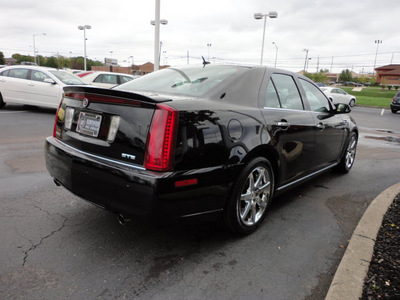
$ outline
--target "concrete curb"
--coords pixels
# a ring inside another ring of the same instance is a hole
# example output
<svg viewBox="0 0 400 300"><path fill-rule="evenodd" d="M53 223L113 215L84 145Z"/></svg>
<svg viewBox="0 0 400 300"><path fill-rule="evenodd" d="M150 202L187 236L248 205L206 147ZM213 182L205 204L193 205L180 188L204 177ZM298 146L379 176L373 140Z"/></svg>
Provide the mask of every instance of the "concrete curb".
<svg viewBox="0 0 400 300"><path fill-rule="evenodd" d="M352 300L358 300L362 295L365 278L368 272L370 262L372 258L375 241L379 230L381 226L384 215L396 196L400 191L400 183L397 183L384 191L375 198L369 206L357 226L352 236L349 244L341 261L333 279L325 300L341 300L345 299Z"/></svg>

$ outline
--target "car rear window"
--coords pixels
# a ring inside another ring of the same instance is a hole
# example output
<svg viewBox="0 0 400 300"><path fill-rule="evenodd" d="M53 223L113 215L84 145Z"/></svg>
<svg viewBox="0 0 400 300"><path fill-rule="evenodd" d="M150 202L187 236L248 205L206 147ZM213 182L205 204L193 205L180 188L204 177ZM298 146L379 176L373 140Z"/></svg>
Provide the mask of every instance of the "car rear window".
<svg viewBox="0 0 400 300"><path fill-rule="evenodd" d="M143 91L159 93L176 94L192 96L200 96L205 94L216 86L221 83L229 77L241 70L240 68L233 66L216 66L209 68L208 67L202 68L193 67L183 68L170 68L151 73L139 78L114 88L119 90L136 91Z"/></svg>

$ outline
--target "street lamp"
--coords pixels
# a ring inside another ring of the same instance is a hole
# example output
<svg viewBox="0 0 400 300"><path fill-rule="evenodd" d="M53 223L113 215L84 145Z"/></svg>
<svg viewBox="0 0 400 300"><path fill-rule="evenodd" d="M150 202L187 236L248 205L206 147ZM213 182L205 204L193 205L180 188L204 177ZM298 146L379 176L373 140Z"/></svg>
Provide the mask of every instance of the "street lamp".
<svg viewBox="0 0 400 300"><path fill-rule="evenodd" d="M160 0L156 0L155 7L155 20L151 21L151 25L155 25L155 31L154 52L154 71L160 70L159 69L159 60L160 44L159 46L160 40L160 23L165 26L168 22L166 19L160 20Z"/></svg>
<svg viewBox="0 0 400 300"><path fill-rule="evenodd" d="M34 59L34 63L37 64L36 54L35 41L35 36L42 35L46 35L46 33L40 33L38 34L34 34L33 37L33 49Z"/></svg>
<svg viewBox="0 0 400 300"><path fill-rule="evenodd" d="M86 36L86 29L91 29L91 25L86 25L82 26L78 26L78 27L79 30L83 30L84 32L84 68L85 72L87 70L86 59L86 39L87 41Z"/></svg>
<svg viewBox="0 0 400 300"><path fill-rule="evenodd" d="M379 44L383 43L382 42L382 40L375 40L375 44L377 44L376 53L374 64L373 74L375 71L376 63L378 52Z"/></svg>
<svg viewBox="0 0 400 300"><path fill-rule="evenodd" d="M278 47L276 43L274 42L271 43L274 44L274 45L276 49L275 59L275 63L274 68L276 68L277 60L278 51Z"/></svg>
<svg viewBox="0 0 400 300"><path fill-rule="evenodd" d="M302 51L306 52L306 54L304 66L304 75L306 72L306 67L308 59L308 53L309 49L305 49Z"/></svg>
<svg viewBox="0 0 400 300"><path fill-rule="evenodd" d="M254 13L254 18L257 20L263 19L264 17L264 23L263 36L262 43L261 56L260 65L262 65L263 61L263 53L264 47L265 33L266 23L267 17L272 18L276 18L278 17L278 13L276 11L272 11L267 14L258 13Z"/></svg>

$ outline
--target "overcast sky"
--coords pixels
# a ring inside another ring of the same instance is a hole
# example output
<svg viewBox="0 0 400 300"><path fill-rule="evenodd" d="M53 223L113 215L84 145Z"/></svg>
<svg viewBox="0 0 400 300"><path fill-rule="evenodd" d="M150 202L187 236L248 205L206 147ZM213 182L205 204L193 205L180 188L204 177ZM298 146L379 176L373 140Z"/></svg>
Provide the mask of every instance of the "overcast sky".
<svg viewBox="0 0 400 300"><path fill-rule="evenodd" d="M377 49L376 40L381 40L376 66L393 63L400 64L400 37L398 21L400 14L400 0L394 0L235 0L204 0L200 1L180 0L161 0L161 19L168 19L168 25L161 26L160 39L163 43L160 64L178 65L187 63L187 54L191 64L200 63L202 55L213 63L233 63L260 64L262 37L264 20L254 20L254 13L278 12L278 19L267 18L264 54L264 65L274 66L276 50L273 41L278 47L277 67L297 71L304 69L306 53L303 49L310 49L308 71L315 72L317 67L339 72L346 67L358 73L372 71ZM78 26L88 24L93 27L87 31L87 54L89 58L104 61L105 57L118 59L119 65L127 65L132 62L132 56L136 65L154 60L154 26L150 25L155 15L155 0L50 0L46 1L28 0L0 0L0 50L8 57L15 53L33 55L33 35L47 33L35 36L36 47L40 55L83 56L83 31L78 30Z"/></svg>

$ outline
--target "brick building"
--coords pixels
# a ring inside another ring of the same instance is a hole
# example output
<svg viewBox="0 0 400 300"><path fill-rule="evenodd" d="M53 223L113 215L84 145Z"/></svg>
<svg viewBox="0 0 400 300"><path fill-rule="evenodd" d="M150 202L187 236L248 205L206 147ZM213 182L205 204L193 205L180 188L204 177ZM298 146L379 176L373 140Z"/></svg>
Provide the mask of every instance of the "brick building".
<svg viewBox="0 0 400 300"><path fill-rule="evenodd" d="M377 71L376 78L376 82L380 84L381 85L396 86L400 86L400 64L392 64L384 66L376 68L375 67L375 71Z"/></svg>

